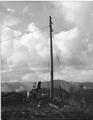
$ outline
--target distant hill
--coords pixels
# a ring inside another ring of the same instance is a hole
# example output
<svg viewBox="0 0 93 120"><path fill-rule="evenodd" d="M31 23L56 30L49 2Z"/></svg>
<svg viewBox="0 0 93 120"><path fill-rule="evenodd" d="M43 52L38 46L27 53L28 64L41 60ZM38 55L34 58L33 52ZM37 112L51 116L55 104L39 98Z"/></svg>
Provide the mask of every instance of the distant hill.
<svg viewBox="0 0 93 120"><path fill-rule="evenodd" d="M33 87L33 83L35 82L31 81L24 81L22 82L1 82L1 91L3 92L5 92L8 91L6 92L10 91L8 92L13 91L18 91L27 90L31 90ZM68 82L64 80L54 80L54 88L59 88L59 86L60 86L67 91L68 91L72 88L76 90L80 88L82 86L86 89L93 89L93 82ZM49 90L50 86L50 81L45 81L43 82L42 83L42 88L48 88Z"/></svg>
<svg viewBox="0 0 93 120"><path fill-rule="evenodd" d="M72 87L71 83L69 82L67 82L63 80L54 80L54 88L59 88L60 85L62 88L67 90L68 92L71 86ZM43 82L42 85L43 88L50 88L50 81L45 81L47 82Z"/></svg>
<svg viewBox="0 0 93 120"><path fill-rule="evenodd" d="M89 89L93 89L93 82L68 82L64 80L54 80L54 88L59 88L60 85L63 89L64 89L68 91L72 88L76 90L77 90L82 86L84 88ZM50 86L50 82L48 81L44 82L43 81L42 87L45 88L49 88Z"/></svg>
<svg viewBox="0 0 93 120"><path fill-rule="evenodd" d="M1 92L10 92L13 91L11 92L15 91L21 87L21 85L17 82L1 82Z"/></svg>
<svg viewBox="0 0 93 120"><path fill-rule="evenodd" d="M23 90L29 91L30 90L33 88L33 83L35 82L29 81L24 81L22 82L1 82L1 92L8 92L15 91L19 92Z"/></svg>
<svg viewBox="0 0 93 120"><path fill-rule="evenodd" d="M8 85L3 83L2 85L1 83L1 92L12 92L12 90Z"/></svg>

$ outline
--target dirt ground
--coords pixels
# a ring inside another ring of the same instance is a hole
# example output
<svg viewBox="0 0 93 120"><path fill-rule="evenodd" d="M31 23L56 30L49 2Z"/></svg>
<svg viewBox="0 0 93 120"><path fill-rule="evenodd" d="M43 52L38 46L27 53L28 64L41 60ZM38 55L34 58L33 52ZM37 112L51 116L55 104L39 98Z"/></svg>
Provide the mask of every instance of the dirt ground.
<svg viewBox="0 0 93 120"><path fill-rule="evenodd" d="M80 94L79 93L79 98L76 94L72 96L70 95L65 96L64 99L64 100L59 97L57 97L53 100L52 101L47 98L43 99L42 100L40 107L38 107L38 100L32 98L27 99L26 94L25 92L21 93L13 93L6 95L8 94L2 94L1 99L1 120L50 120L70 120L93 120L93 103L92 98L87 100L83 99L80 98ZM91 95L90 95L88 96L93 96ZM69 96L71 97L68 97ZM89 101L90 100L92 101ZM89 103L91 104L88 104Z"/></svg>
<svg viewBox="0 0 93 120"><path fill-rule="evenodd" d="M61 108L57 108L49 106L49 103L45 103L47 102L40 104L42 105L38 108L37 104L38 106L37 102L36 102L32 100L29 101L28 100L25 104L21 103L23 104L9 105L5 105L4 107L4 104L1 108L1 112L2 112L1 114L2 120L40 120L38 119L42 120L46 120L51 119L56 120L54 119L61 120L59 119L66 120L82 120L80 119L84 120L93 120L92 117L93 119L93 117L90 113L89 115L89 112L85 113L84 111L70 110L73 109L69 106L66 106L66 105Z"/></svg>

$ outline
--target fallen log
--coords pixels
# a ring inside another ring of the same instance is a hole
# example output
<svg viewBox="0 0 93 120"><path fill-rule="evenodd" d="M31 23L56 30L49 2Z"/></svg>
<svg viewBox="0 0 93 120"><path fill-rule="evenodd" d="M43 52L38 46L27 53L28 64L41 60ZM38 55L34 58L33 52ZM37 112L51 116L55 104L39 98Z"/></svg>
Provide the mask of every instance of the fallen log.
<svg viewBox="0 0 93 120"><path fill-rule="evenodd" d="M54 108L58 109L59 107L51 103L49 103L49 107L50 106Z"/></svg>
<svg viewBox="0 0 93 120"><path fill-rule="evenodd" d="M55 108L57 113L59 113L59 115L63 118L64 118L64 114L63 116L61 109L57 106L51 103L49 103L49 106Z"/></svg>

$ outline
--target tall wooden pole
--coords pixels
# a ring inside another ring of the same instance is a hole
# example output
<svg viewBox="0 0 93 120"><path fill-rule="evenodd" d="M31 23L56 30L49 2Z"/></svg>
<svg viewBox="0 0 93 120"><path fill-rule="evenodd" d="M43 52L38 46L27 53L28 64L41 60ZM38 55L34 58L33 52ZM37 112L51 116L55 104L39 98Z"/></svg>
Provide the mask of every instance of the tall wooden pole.
<svg viewBox="0 0 93 120"><path fill-rule="evenodd" d="M53 85L53 51L52 38L52 31L53 33L52 25L53 23L52 22L52 18L53 17L49 16L49 21L50 35L50 50L51 64L51 79L50 92L50 99L53 99L53 88L54 90Z"/></svg>

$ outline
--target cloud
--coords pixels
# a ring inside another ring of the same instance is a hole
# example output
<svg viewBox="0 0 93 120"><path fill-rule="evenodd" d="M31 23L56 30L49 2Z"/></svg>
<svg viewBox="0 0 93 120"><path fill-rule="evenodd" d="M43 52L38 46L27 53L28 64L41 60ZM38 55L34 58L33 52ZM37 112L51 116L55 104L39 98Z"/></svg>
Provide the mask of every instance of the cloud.
<svg viewBox="0 0 93 120"><path fill-rule="evenodd" d="M17 25L18 23L19 22L13 19L9 20L9 19L8 17L7 21L5 21L1 27L1 53L2 57L10 55L13 51L14 38L18 37L21 33L22 32L15 31L10 28L10 26Z"/></svg>
<svg viewBox="0 0 93 120"><path fill-rule="evenodd" d="M83 28L85 24L88 24L89 20L89 18L93 9L93 7L92 9L93 3L89 2L75 1L76 2L72 1L61 1L59 2L53 2L53 3L61 12L65 19L66 20L70 23L72 23L73 25L73 23L77 26L83 26Z"/></svg>
<svg viewBox="0 0 93 120"><path fill-rule="evenodd" d="M70 48L73 50L75 43L74 45L75 41L73 40L77 39L79 32L78 34L78 30L79 29L75 28L69 31L61 32L57 34L54 36L55 42L56 45L58 49L62 52L62 56L66 57L65 58L65 59L69 59L71 57L72 51L70 51Z"/></svg>
<svg viewBox="0 0 93 120"><path fill-rule="evenodd" d="M77 27L74 28L68 31L62 32L59 33L54 36L54 38L57 49L56 50L60 53L58 54L61 61L62 65L77 67L81 67L86 65L88 55L87 57L87 43L81 33ZM82 55L83 57L83 58L81 57Z"/></svg>
<svg viewBox="0 0 93 120"><path fill-rule="evenodd" d="M11 27L17 25L19 22L19 20L14 18L10 16L6 16L5 18L7 19L4 19L2 24L1 27L0 31L1 33L1 39L0 40L1 44L0 42L1 46L1 54L2 68L6 66L8 66L7 63L7 58L12 55L14 51L14 48L15 44L14 46L15 41L15 37L16 39L20 34L21 36L21 32L19 31L18 31L11 29Z"/></svg>
<svg viewBox="0 0 93 120"><path fill-rule="evenodd" d="M24 34L21 39L21 44L28 48L29 51L31 55L30 60L31 60L33 65L35 64L33 63L38 64L44 64L44 62L47 62L46 59L49 55L48 48L49 50L48 45L47 38L43 35L39 28L37 27L36 26L34 23L32 23L28 25L28 27L27 31L29 31L29 33L28 34ZM42 61L41 59L42 57Z"/></svg>
<svg viewBox="0 0 93 120"><path fill-rule="evenodd" d="M40 77L39 73L38 75L36 71L35 73L28 73L22 76L22 81L36 81L37 83L37 80L44 80Z"/></svg>
<svg viewBox="0 0 93 120"><path fill-rule="evenodd" d="M6 54L7 61L9 64L13 64L15 66L23 65L26 64L31 67L37 67L37 68L41 66L44 70L45 66L48 70L49 69L48 66L50 62L49 63L50 55L49 42L48 38L45 37L40 30L34 23L30 23L32 24L29 24L27 30L28 32L23 34L22 37L19 38L19 41L17 38L21 33L17 31L14 31L8 27L5 27L4 31L6 35L3 35L3 40L6 39L10 39L10 41L6 41L5 44L5 45L6 46L2 45L3 49L2 49L4 57ZM77 27L75 28L74 28L69 31L60 32L53 37L54 43L53 41L54 57L54 65L56 70L58 70L57 68L62 65L69 65L75 67L85 65L86 54L84 52L86 47L86 41L84 44L83 37L79 35L82 35ZM58 55L61 65L58 64L57 56ZM11 39L14 35L15 39ZM81 57L83 54L83 59L81 59ZM84 58L84 53L85 55L85 57Z"/></svg>
<svg viewBox="0 0 93 120"><path fill-rule="evenodd" d="M10 24L10 21L9 24L4 23L4 25L2 27L2 35L1 39L2 43L2 59L6 59L7 64L17 66L24 64L26 64L32 67L39 66L45 67L47 65L43 65L49 61L46 59L49 55L48 49L48 44L46 40L46 37L44 37L39 28L33 23L29 24L27 29L28 33L24 33L21 38L20 34L21 36L21 32L20 31L16 31L10 28L10 26L15 25L15 22L14 22Z"/></svg>
<svg viewBox="0 0 93 120"><path fill-rule="evenodd" d="M67 30L68 31L61 31L58 33L53 35L53 50L54 64L55 78L65 79L74 81L74 79L78 80L82 79L82 81L89 79L92 80L92 74L93 73L88 71L91 70L92 72L93 67L93 37L92 33L93 29L92 23L93 19L93 13L92 4L85 2L83 5L83 2L53 2L53 3L56 7L57 11L61 12L62 17L63 16L66 23L73 26L72 28ZM17 77L19 81L19 78L24 81L31 79L39 79L50 80L50 74L49 76L50 66L50 47L49 38L45 36L43 32L38 28L34 21L28 24L26 23L27 24L27 28L26 28L24 33L21 33L21 31L13 30L12 26L16 26L20 22L18 22L17 18L13 18L8 16L4 20L1 28L2 54L2 64L4 64L8 71L9 66L11 66L10 68L18 70L18 66L22 71L24 66L36 72L33 74L31 70L31 74L27 72L26 70L24 74L21 74ZM25 7L24 10L25 13L29 10L28 7ZM18 73L15 73L16 77ZM68 70L65 68L69 68ZM56 14L55 17L57 17ZM34 77L37 76L37 78ZM6 73L5 71L4 74Z"/></svg>
<svg viewBox="0 0 93 120"><path fill-rule="evenodd" d="M27 64L29 63L29 56L30 58L28 51L25 47L20 46L19 48L15 49L14 53L8 58L7 57L7 62L14 65L15 66Z"/></svg>
<svg viewBox="0 0 93 120"><path fill-rule="evenodd" d="M93 36L92 35L93 27L92 23L93 25L93 3L91 2L83 2L79 1L73 2L69 1L71 2L59 1L61 2L53 2L53 3L57 10L58 8L59 10L59 11L64 18L67 23L68 24L73 25L73 26L72 30L71 29L65 33L69 33L68 34L68 35L66 34L65 39L70 39L69 38L70 34L71 32L69 32L75 30L73 29L76 28L77 28L78 32L76 33L78 33L77 37L72 38L70 42L69 42L66 40L64 41L64 37L62 32L61 31L59 36L61 36L61 34L64 42L66 46L68 46L69 49L70 47L70 51L71 51L75 54L71 56L77 59L73 59L69 60L70 64L74 64L74 67L77 63L78 66L77 67L81 65L81 67L83 63L87 65L89 65L91 63L92 66L91 60L93 57L92 53L93 49L91 48L93 48L93 44L92 40ZM75 36L75 31L74 33L72 32L72 35ZM68 52L68 56L70 55L71 57L70 52ZM60 45L61 46L60 42L58 42Z"/></svg>
<svg viewBox="0 0 93 120"><path fill-rule="evenodd" d="M63 12L64 10L63 14L67 21L71 22L75 22L77 17L78 17L78 13L80 12L81 4L80 2L63 2L61 3L62 7Z"/></svg>
<svg viewBox="0 0 93 120"><path fill-rule="evenodd" d="M27 6L25 6L22 12L23 12L23 14L27 13L29 11L29 7Z"/></svg>
<svg viewBox="0 0 93 120"><path fill-rule="evenodd" d="M6 14L7 12L7 10L5 6L0 2L0 14Z"/></svg>
<svg viewBox="0 0 93 120"><path fill-rule="evenodd" d="M53 2L53 3L57 10L58 8L59 10L59 11L64 18L67 24L72 25L74 27L78 27L78 28L82 33L83 35L87 37L89 33L91 33L93 30L93 24L92 26L93 22L93 2L89 1L91 2L85 1L86 2L78 1L73 2L75 1L68 1L70 2L66 1L61 1L59 2Z"/></svg>
<svg viewBox="0 0 93 120"><path fill-rule="evenodd" d="M7 11L11 13L15 13L15 10L10 8L7 8Z"/></svg>

